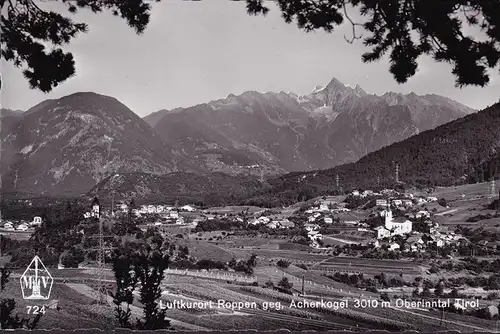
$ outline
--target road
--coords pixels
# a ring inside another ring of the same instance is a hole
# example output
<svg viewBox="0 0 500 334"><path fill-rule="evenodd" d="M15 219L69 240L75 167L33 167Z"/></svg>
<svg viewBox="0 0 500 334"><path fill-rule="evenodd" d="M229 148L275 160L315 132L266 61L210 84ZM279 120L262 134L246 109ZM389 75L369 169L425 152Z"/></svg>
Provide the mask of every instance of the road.
<svg viewBox="0 0 500 334"><path fill-rule="evenodd" d="M458 211L458 209L450 209L452 210L448 210L440 213L435 214L435 216L443 216L443 215L452 213Z"/></svg>

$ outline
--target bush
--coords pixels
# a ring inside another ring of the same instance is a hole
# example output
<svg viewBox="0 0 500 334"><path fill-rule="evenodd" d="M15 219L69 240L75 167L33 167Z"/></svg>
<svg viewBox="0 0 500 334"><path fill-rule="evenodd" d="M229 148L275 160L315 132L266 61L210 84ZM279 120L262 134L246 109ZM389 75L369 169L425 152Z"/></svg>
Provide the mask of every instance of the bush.
<svg viewBox="0 0 500 334"><path fill-rule="evenodd" d="M281 259L277 262L277 265L282 268L288 268L291 263L291 262Z"/></svg>

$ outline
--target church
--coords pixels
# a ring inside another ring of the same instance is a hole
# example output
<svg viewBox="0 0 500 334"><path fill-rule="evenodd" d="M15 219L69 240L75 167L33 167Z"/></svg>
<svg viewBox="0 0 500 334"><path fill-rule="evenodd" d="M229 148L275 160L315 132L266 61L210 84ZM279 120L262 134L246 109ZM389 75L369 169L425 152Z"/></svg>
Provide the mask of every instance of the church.
<svg viewBox="0 0 500 334"><path fill-rule="evenodd" d="M380 239L391 236L396 235L402 235L411 233L412 229L412 222L403 217L393 218L391 209L389 204L388 204L384 214L385 222L384 226L380 226L375 229L377 233L377 238Z"/></svg>

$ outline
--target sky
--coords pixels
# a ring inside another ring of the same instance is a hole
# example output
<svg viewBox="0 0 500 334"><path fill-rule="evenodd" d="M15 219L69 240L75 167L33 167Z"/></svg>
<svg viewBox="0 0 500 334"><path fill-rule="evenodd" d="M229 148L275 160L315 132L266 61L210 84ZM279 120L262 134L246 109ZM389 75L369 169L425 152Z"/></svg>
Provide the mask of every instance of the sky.
<svg viewBox="0 0 500 334"><path fill-rule="evenodd" d="M271 10L267 16L248 16L244 3L225 0L206 0L200 1L164 0L152 4L151 21L144 33L140 36L121 19L108 13L93 14L84 10L72 16L75 21L88 23L89 33L79 35L63 48L74 55L77 74L47 94L30 89L20 70L5 62L0 63L4 83L1 99L2 108L26 110L44 100L58 98L77 92L91 91L116 98L141 117L158 110L192 106L249 90L294 92L300 95L309 93L318 85L325 85L334 77L345 84L360 85L366 92L380 95L389 92L443 95L476 109L481 109L498 102L500 95L500 77L498 69L494 72L489 85L484 88L476 87L456 88L450 65L436 62L429 58L421 58L418 73L405 84L399 85L389 72L388 60L384 59L377 63L363 64L360 55L368 50L359 40L349 45L343 36L351 37L351 26L345 25L330 34L322 31L306 33L293 24L285 23L276 7L270 4ZM61 11L62 6L56 1L43 1L38 6L48 10Z"/></svg>

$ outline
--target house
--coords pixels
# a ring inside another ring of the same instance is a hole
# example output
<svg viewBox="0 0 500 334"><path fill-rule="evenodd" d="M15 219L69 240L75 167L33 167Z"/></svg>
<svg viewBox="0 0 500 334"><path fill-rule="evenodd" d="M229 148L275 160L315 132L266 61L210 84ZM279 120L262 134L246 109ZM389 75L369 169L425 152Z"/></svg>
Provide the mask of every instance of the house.
<svg viewBox="0 0 500 334"><path fill-rule="evenodd" d="M319 210L322 211L329 211L328 205L326 204L320 204Z"/></svg>
<svg viewBox="0 0 500 334"><path fill-rule="evenodd" d="M398 243L394 242L389 245L389 250L393 251L396 250L400 249L400 245Z"/></svg>
<svg viewBox="0 0 500 334"><path fill-rule="evenodd" d="M394 199L396 200L392 200L392 204L396 206L401 206L402 204L402 200L398 199Z"/></svg>
<svg viewBox="0 0 500 334"><path fill-rule="evenodd" d="M29 224L32 226L40 226L42 223L42 218L38 216L36 216L32 219L34 220Z"/></svg>
<svg viewBox="0 0 500 334"><path fill-rule="evenodd" d="M92 207L91 216L95 218L99 218L100 216L100 205L99 201L97 197L94 197L93 201L92 202Z"/></svg>
<svg viewBox="0 0 500 334"><path fill-rule="evenodd" d="M388 230L383 226L379 226L375 228L375 232L377 233L377 239L382 239L390 236L390 231Z"/></svg>
<svg viewBox="0 0 500 334"><path fill-rule="evenodd" d="M278 226L278 222L276 221L273 221L269 222L267 225L266 223L266 227L273 229L276 229Z"/></svg>
<svg viewBox="0 0 500 334"><path fill-rule="evenodd" d="M3 227L5 228L3 229L12 229L14 228L12 223L10 222L6 222L8 223L5 223Z"/></svg>
<svg viewBox="0 0 500 334"><path fill-rule="evenodd" d="M128 205L124 203L121 203L119 207L122 212L126 212L128 209Z"/></svg>
<svg viewBox="0 0 500 334"><path fill-rule="evenodd" d="M373 195L373 191L371 190L366 190L364 191L363 191L362 195L364 196L362 197L370 196L368 195Z"/></svg>
<svg viewBox="0 0 500 334"><path fill-rule="evenodd" d="M376 199L376 206L387 206L387 200L383 199Z"/></svg>
<svg viewBox="0 0 500 334"><path fill-rule="evenodd" d="M309 231L308 233L308 237L312 240L317 240L322 238L322 234L321 234L317 231L312 230L314 231Z"/></svg>
<svg viewBox="0 0 500 334"><path fill-rule="evenodd" d="M329 217L324 217L324 222L328 224L332 224L333 223L333 219Z"/></svg>
<svg viewBox="0 0 500 334"><path fill-rule="evenodd" d="M28 230L28 226L26 224L22 224L18 226L17 229L19 231L24 231Z"/></svg>
<svg viewBox="0 0 500 334"><path fill-rule="evenodd" d="M422 237L423 237L423 234L419 234L421 233L410 236L406 241L407 246L408 245L409 250L414 252L422 249L425 243Z"/></svg>
<svg viewBox="0 0 500 334"><path fill-rule="evenodd" d="M193 207L189 205L185 205L180 208L181 210L190 212L195 211L195 207L194 209Z"/></svg>
<svg viewBox="0 0 500 334"><path fill-rule="evenodd" d="M304 224L304 228L308 231L320 230L320 226L316 224Z"/></svg>
<svg viewBox="0 0 500 334"><path fill-rule="evenodd" d="M419 211L415 214L415 218L430 218L430 213L428 211L422 210L420 211Z"/></svg>
<svg viewBox="0 0 500 334"><path fill-rule="evenodd" d="M416 199L417 204L422 204L427 203L427 200L423 198L420 197Z"/></svg>
<svg viewBox="0 0 500 334"><path fill-rule="evenodd" d="M292 228L296 225L294 223L289 221L286 219L280 222L281 229L282 228Z"/></svg>
<svg viewBox="0 0 500 334"><path fill-rule="evenodd" d="M439 200L435 197L427 197L427 202L435 202Z"/></svg>
<svg viewBox="0 0 500 334"><path fill-rule="evenodd" d="M353 190L355 191L352 191L351 195L352 193L352 196L359 196L360 194L358 190Z"/></svg>
<svg viewBox="0 0 500 334"><path fill-rule="evenodd" d="M152 205L148 205L147 208L147 213L151 214L156 213L156 206Z"/></svg>
<svg viewBox="0 0 500 334"><path fill-rule="evenodd" d="M403 199L405 200L402 200L402 204L405 206L412 206L413 204L412 200L407 199Z"/></svg>
<svg viewBox="0 0 500 334"><path fill-rule="evenodd" d="M484 314L485 314L488 319L494 319L494 318L499 316L499 310L497 306L491 305L483 309Z"/></svg>

